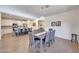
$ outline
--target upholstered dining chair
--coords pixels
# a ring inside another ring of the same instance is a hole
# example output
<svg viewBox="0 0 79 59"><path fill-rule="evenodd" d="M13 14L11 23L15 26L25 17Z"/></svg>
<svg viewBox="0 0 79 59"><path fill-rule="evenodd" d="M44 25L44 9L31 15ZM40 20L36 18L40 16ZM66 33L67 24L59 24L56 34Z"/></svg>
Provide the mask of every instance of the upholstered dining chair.
<svg viewBox="0 0 79 59"><path fill-rule="evenodd" d="M40 40L41 39L37 38L34 36L34 32L29 32L29 45L30 47L35 46L35 48L39 46Z"/></svg>
<svg viewBox="0 0 79 59"><path fill-rule="evenodd" d="M52 37L53 39L51 40L55 41L55 31L57 30L53 30Z"/></svg>
<svg viewBox="0 0 79 59"><path fill-rule="evenodd" d="M34 36L33 32L28 32L29 34L29 45L31 48L34 43Z"/></svg>
<svg viewBox="0 0 79 59"><path fill-rule="evenodd" d="M20 29L17 27L15 30L16 36L19 35L20 35Z"/></svg>
<svg viewBox="0 0 79 59"><path fill-rule="evenodd" d="M53 30L52 28L49 28L49 37L50 35L49 40L51 41L52 40L52 36Z"/></svg>
<svg viewBox="0 0 79 59"><path fill-rule="evenodd" d="M45 46L45 48L48 44L49 47L50 42L49 38L50 36L50 32L49 31L47 32L46 33L45 39L43 39L43 43Z"/></svg>
<svg viewBox="0 0 79 59"><path fill-rule="evenodd" d="M49 30L50 34L50 44L54 42L55 40L55 30L51 29L53 30Z"/></svg>

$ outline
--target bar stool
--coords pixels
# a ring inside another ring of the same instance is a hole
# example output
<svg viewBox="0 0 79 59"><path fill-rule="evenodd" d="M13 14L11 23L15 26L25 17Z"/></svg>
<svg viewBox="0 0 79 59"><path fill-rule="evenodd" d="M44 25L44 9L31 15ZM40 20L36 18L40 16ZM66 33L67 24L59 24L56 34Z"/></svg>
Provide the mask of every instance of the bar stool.
<svg viewBox="0 0 79 59"><path fill-rule="evenodd" d="M77 40L78 35L76 34L71 34L72 37L71 40L72 43L74 39L75 43L79 44L78 43L78 38Z"/></svg>

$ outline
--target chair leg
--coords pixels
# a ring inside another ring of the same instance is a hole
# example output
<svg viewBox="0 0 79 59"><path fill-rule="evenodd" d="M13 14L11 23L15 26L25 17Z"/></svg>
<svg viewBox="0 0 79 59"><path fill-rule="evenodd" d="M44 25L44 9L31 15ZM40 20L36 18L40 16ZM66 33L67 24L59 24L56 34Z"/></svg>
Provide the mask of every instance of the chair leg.
<svg viewBox="0 0 79 59"><path fill-rule="evenodd" d="M50 47L50 42L48 42L47 45L47 47Z"/></svg>
<svg viewBox="0 0 79 59"><path fill-rule="evenodd" d="M77 43L78 45L78 41L77 39Z"/></svg>
<svg viewBox="0 0 79 59"><path fill-rule="evenodd" d="M52 42L55 40L51 40L50 43L50 45L54 43Z"/></svg>
<svg viewBox="0 0 79 59"><path fill-rule="evenodd" d="M77 36L75 36L75 42L78 44Z"/></svg>
<svg viewBox="0 0 79 59"><path fill-rule="evenodd" d="M75 42L78 44L78 40L76 38Z"/></svg>
<svg viewBox="0 0 79 59"><path fill-rule="evenodd" d="M71 39L71 43L73 40L74 39Z"/></svg>
<svg viewBox="0 0 79 59"><path fill-rule="evenodd" d="M71 37L71 42L73 42L73 34Z"/></svg>
<svg viewBox="0 0 79 59"><path fill-rule="evenodd" d="M36 41L35 44L35 48L39 47L39 41Z"/></svg>

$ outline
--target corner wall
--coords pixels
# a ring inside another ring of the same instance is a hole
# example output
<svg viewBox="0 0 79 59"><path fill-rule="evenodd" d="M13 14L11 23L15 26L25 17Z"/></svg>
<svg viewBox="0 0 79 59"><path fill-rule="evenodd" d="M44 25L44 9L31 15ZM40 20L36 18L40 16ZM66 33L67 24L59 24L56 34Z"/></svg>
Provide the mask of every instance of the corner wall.
<svg viewBox="0 0 79 59"><path fill-rule="evenodd" d="M78 27L79 29L78 21L79 17L78 19L79 13L79 9L75 9L77 10L73 10L66 12L54 15L49 16L45 18L45 26L46 24L45 29L48 30L50 28L56 29L56 34L54 34L58 37L70 40L71 38L71 33L75 33L79 34ZM54 21L61 21L61 27L51 27L51 22Z"/></svg>

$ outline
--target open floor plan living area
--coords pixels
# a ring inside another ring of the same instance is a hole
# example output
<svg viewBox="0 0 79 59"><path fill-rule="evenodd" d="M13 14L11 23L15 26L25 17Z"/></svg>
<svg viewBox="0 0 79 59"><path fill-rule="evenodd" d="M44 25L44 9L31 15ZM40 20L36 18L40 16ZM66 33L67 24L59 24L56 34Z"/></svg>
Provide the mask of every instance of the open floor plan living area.
<svg viewBox="0 0 79 59"><path fill-rule="evenodd" d="M0 5L0 53L79 53L79 5Z"/></svg>

